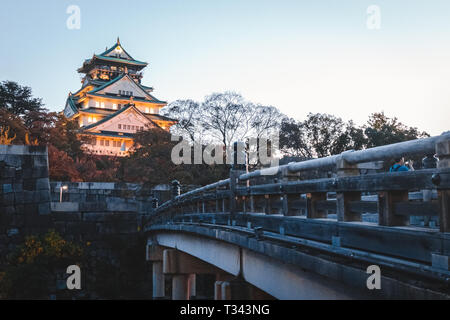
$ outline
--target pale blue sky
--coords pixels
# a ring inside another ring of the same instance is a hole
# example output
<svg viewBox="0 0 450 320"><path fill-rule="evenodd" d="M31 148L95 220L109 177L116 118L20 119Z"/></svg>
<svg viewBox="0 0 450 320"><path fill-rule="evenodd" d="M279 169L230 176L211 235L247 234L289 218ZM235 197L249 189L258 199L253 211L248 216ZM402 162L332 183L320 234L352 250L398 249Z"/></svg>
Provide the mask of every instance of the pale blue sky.
<svg viewBox="0 0 450 320"><path fill-rule="evenodd" d="M318 1L209 0L122 1L53 0L49 1L1 0L0 15L0 80L13 80L32 87L35 95L43 98L47 107L52 110L61 110L69 91L75 92L81 85L76 69L81 66L83 60L110 47L119 35L124 47L135 59L150 62L142 83L155 87L155 97L169 101L190 98L200 100L206 95L216 91L232 90L240 92L248 99L259 103L276 106L289 116L302 120L308 112L327 112L363 125L370 113L383 110L389 115L399 117L401 121L434 134L450 129L450 1L395 1L336 0ZM70 30L66 28L67 7L74 4L81 8L81 30ZM367 7L373 4L381 8L381 30L370 30L366 27Z"/></svg>

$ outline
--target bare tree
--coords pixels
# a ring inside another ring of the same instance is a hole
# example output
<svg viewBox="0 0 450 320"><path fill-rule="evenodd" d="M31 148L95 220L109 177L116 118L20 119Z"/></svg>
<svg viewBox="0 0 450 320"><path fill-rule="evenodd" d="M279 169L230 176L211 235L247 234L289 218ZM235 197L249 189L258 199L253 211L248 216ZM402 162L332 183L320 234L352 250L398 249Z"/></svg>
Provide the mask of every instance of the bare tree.
<svg viewBox="0 0 450 320"><path fill-rule="evenodd" d="M179 120L178 124L172 127L172 133L180 135L188 139L192 142L201 143L221 143L226 147L230 146L235 141L245 141L249 138L268 138L271 134L277 132L282 120L285 117L279 110L272 106L257 105L244 99L241 95L235 92L228 91L223 93L214 93L206 97L202 104L191 100L178 100L172 103L165 109L164 114Z"/></svg>
<svg viewBox="0 0 450 320"><path fill-rule="evenodd" d="M282 120L286 117L276 107L270 106L256 105L258 106L254 106L254 114L251 120L251 124L252 130L256 137L256 138L267 137L274 133L278 133Z"/></svg>
<svg viewBox="0 0 450 320"><path fill-rule="evenodd" d="M202 113L201 108L201 104L195 101L190 99L186 100L177 100L169 104L167 108L162 109L162 114L166 115L178 120L178 123L171 128L172 134L176 135L181 136L185 139L188 139L191 143L196 142L201 143L205 137L200 115Z"/></svg>
<svg viewBox="0 0 450 320"><path fill-rule="evenodd" d="M243 140L251 130L251 120L254 113L254 109L251 103L247 103L240 94L233 92L226 92L224 93L214 93L206 98L202 106L201 122L204 129L212 136L214 140L219 141L226 147L232 144L232 141Z"/></svg>

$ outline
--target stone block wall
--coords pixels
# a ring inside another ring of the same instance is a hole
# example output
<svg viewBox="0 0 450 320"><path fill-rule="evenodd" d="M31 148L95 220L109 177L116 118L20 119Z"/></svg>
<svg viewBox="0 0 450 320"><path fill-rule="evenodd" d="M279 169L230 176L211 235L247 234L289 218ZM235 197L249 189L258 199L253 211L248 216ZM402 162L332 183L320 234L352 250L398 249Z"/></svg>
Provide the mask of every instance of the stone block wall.
<svg viewBox="0 0 450 320"><path fill-rule="evenodd" d="M49 173L47 148L34 146L0 145L0 272L4 271L7 265L7 257L17 246L22 243L27 235L39 235L55 229L66 240L82 244L88 250L90 258L87 262L90 270L96 270L95 263L101 262L109 264L122 272L123 282L131 281L133 287L138 283L142 283L141 293L151 287L151 281L147 280L148 273L136 268L141 268L145 263L145 244L139 231L142 214L151 209L151 199L141 194L137 197L138 186L129 184L120 185L112 183L70 183L68 192L64 194L70 202L59 203L59 189L61 183L49 181ZM86 284L85 298L96 298L94 286L96 279L90 279ZM65 298L66 290L57 286L53 290L52 296ZM109 285L119 281L118 276L105 277L103 285ZM129 266L129 261L133 261L136 266ZM127 297L135 292L131 291Z"/></svg>
<svg viewBox="0 0 450 320"><path fill-rule="evenodd" d="M125 183L95 182L61 182L51 181L51 198L53 202L60 202L60 190L61 186L66 186L68 190L64 190L62 194L62 200L65 202L102 202L106 201L110 198L133 199L140 198L151 198L152 192L151 190L143 188L138 184Z"/></svg>
<svg viewBox="0 0 450 320"><path fill-rule="evenodd" d="M94 212L106 211L111 212L137 212L141 214L148 214L152 212L153 201L154 197L159 198L159 192L153 189L146 188L139 184L125 183L84 182L50 182L50 188L52 205L52 211L66 211L70 208L76 208L80 211L85 212L89 211ZM66 187L66 190L61 191L61 187Z"/></svg>
<svg viewBox="0 0 450 320"><path fill-rule="evenodd" d="M0 145L0 250L11 243L16 238L21 234L26 233L38 232L49 224L51 211L50 200L50 188L48 170L48 163L47 148L39 146Z"/></svg>

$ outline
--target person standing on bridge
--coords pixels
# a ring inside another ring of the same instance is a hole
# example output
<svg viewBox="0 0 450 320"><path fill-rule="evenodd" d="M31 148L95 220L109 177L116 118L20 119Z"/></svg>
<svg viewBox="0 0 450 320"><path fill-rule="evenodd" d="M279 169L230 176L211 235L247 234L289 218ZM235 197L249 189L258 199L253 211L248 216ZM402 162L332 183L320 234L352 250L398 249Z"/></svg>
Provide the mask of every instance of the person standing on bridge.
<svg viewBox="0 0 450 320"><path fill-rule="evenodd" d="M404 156L400 158L396 158L395 161L394 165L391 167L389 171L392 172L411 171L409 170L414 171L413 162L412 160L405 164Z"/></svg>

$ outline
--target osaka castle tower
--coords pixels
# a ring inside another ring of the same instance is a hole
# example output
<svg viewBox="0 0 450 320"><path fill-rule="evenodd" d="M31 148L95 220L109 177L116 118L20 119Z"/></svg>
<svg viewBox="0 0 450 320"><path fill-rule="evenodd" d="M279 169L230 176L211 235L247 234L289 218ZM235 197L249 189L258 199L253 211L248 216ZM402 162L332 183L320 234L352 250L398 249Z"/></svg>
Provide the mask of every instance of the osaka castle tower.
<svg viewBox="0 0 450 320"><path fill-rule="evenodd" d="M160 111L167 103L156 98L152 94L153 88L140 84L143 76L142 70L149 64L145 62L138 61L128 54L117 39L116 43L109 49L98 55L94 54L92 58L85 60L78 72L82 74L82 87L75 93L69 93L65 106L64 113L67 118L77 120L80 127L80 135L88 137L89 142L83 145L85 151L96 155L119 156L126 156L133 145L133 135L138 131L153 127L159 127L165 130L169 130L171 125L175 124L176 120L160 115Z"/></svg>

